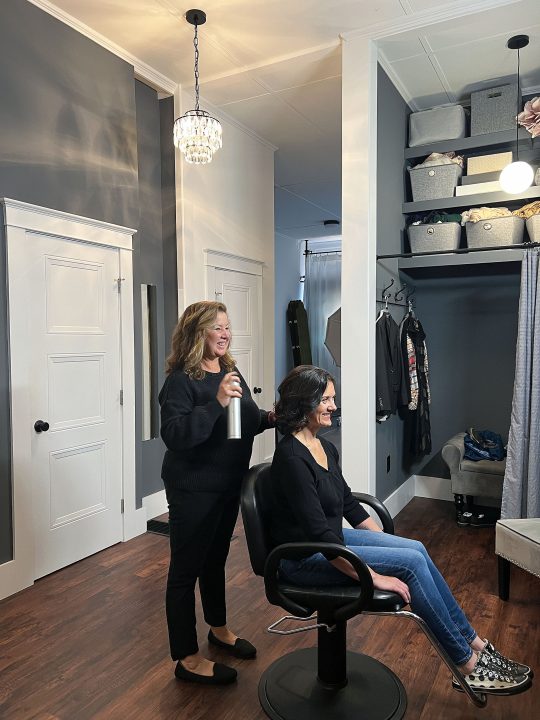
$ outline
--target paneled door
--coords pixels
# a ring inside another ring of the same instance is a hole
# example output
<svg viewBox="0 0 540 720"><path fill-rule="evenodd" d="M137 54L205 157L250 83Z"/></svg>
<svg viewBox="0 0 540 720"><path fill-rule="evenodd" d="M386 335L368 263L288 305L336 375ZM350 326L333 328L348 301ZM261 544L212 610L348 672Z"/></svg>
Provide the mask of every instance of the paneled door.
<svg viewBox="0 0 540 720"><path fill-rule="evenodd" d="M232 331L232 341L231 350L240 371L251 391L253 399L259 406L262 393L262 321L261 306L262 284L261 276L238 271L216 268L212 270L215 299L224 303L228 310ZM253 464L260 462L263 456L261 436L256 436L251 460Z"/></svg>
<svg viewBox="0 0 540 720"><path fill-rule="evenodd" d="M122 540L122 443L119 275L119 253L117 249L28 232L8 240L10 272L10 309L13 351L28 365L29 388L13 388L14 392L26 392L30 415L25 431L31 435L31 454L27 470L32 476L32 497L35 546L35 580Z"/></svg>

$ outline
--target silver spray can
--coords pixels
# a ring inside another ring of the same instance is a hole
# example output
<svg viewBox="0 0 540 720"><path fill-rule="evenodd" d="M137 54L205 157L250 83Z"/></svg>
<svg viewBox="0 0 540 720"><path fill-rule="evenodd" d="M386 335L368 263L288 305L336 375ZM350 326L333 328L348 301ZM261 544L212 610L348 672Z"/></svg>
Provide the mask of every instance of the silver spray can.
<svg viewBox="0 0 540 720"><path fill-rule="evenodd" d="M228 422L227 437L229 440L234 439L241 439L241 398L237 397L232 397L228 406ZM235 382L232 384L239 386L240 382Z"/></svg>

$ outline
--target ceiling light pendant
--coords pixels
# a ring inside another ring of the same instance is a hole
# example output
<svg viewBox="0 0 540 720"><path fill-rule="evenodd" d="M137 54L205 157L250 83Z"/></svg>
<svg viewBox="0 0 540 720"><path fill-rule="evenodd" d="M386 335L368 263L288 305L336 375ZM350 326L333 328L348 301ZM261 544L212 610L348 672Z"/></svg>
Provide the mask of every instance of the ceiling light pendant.
<svg viewBox="0 0 540 720"><path fill-rule="evenodd" d="M531 186L534 176L534 172L531 166L526 162L519 160L519 127L518 116L520 112L520 50L529 44L529 36L525 35L517 35L509 39L507 43L507 47L513 50L517 50L517 101L516 124L516 159L502 170L499 180L502 190L507 193L512 194L518 194L523 192Z"/></svg>
<svg viewBox="0 0 540 720"><path fill-rule="evenodd" d="M206 15L202 10L193 9L186 12L186 20L194 26L194 37L195 63L194 67L195 85L195 109L188 111L174 122L174 144L182 151L187 162L193 164L203 164L211 162L215 152L222 147L222 128L220 122L205 111L199 109L199 73L198 26L206 23Z"/></svg>

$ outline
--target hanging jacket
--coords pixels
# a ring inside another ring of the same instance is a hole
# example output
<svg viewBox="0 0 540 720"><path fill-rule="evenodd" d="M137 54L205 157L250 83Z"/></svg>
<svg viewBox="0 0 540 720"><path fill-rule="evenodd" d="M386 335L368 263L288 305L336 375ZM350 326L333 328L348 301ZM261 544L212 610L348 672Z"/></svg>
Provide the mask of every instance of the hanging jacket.
<svg viewBox="0 0 540 720"><path fill-rule="evenodd" d="M408 407L410 411L411 435L410 450L414 456L429 454L431 450L430 411L429 413L430 397L426 337L424 330L419 320L409 314L405 318L401 325L401 345L402 363Z"/></svg>
<svg viewBox="0 0 540 720"><path fill-rule="evenodd" d="M407 403L407 394L404 382L400 344L399 330L398 326L389 313L383 312L376 322L376 414L379 421L385 420L389 415L394 414L399 406Z"/></svg>

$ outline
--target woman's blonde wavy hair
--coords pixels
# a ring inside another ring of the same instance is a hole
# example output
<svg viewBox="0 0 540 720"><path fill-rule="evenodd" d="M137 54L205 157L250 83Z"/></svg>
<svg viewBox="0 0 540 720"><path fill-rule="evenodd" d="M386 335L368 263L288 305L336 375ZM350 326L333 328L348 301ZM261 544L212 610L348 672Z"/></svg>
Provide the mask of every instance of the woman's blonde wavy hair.
<svg viewBox="0 0 540 720"><path fill-rule="evenodd" d="M201 364L203 359L206 339L208 331L215 323L219 312L227 313L227 308L223 303L211 301L200 301L190 305L185 309L176 326L172 336L171 351L166 361L166 370L167 374L179 369L183 370L191 378L197 380L204 379L205 373ZM228 350L225 355L219 359L220 366L228 372L232 371L235 366L235 362Z"/></svg>

